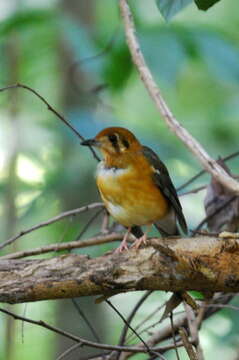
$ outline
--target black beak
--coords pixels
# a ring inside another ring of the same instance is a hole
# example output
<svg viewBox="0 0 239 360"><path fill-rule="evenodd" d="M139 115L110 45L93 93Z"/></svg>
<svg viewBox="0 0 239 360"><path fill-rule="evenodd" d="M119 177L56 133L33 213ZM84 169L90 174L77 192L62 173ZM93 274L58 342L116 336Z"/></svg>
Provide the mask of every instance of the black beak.
<svg viewBox="0 0 239 360"><path fill-rule="evenodd" d="M98 145L98 141L94 139L87 139L89 140L85 140L81 142L81 145L86 146L96 146Z"/></svg>

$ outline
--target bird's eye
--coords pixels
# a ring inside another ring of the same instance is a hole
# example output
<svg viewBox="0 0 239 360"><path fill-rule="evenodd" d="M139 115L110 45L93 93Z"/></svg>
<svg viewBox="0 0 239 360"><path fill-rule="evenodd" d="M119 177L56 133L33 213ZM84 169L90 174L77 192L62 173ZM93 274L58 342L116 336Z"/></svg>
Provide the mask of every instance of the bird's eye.
<svg viewBox="0 0 239 360"><path fill-rule="evenodd" d="M123 139L122 142L126 149L128 149L130 145L128 141L125 139Z"/></svg>
<svg viewBox="0 0 239 360"><path fill-rule="evenodd" d="M117 140L117 136L114 134L109 135L108 137L112 144L116 144L118 139Z"/></svg>

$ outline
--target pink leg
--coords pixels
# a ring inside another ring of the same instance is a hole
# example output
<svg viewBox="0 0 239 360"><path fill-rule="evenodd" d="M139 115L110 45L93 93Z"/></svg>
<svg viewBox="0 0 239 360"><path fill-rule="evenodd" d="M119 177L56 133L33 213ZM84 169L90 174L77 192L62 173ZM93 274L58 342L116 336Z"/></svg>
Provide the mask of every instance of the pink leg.
<svg viewBox="0 0 239 360"><path fill-rule="evenodd" d="M123 239L120 245L114 252L116 253L120 253L124 251L124 250L128 250L127 239L129 234L131 230L131 228L128 228L126 233L125 234Z"/></svg>
<svg viewBox="0 0 239 360"><path fill-rule="evenodd" d="M146 244L147 236L146 232L143 236L135 240L131 247L137 249L142 245L143 244L141 243Z"/></svg>
<svg viewBox="0 0 239 360"><path fill-rule="evenodd" d="M135 240L131 247L137 249L143 244L146 245L147 239L147 234L149 231L151 227L151 225L150 225L146 227L148 228L147 229L144 235L141 237Z"/></svg>

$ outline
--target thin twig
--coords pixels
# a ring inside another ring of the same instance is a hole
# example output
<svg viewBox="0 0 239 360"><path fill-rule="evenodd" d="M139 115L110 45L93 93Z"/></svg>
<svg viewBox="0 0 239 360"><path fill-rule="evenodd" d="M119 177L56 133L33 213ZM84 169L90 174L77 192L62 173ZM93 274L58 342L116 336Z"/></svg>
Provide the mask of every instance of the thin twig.
<svg viewBox="0 0 239 360"><path fill-rule="evenodd" d="M139 300L134 307L129 315L127 319L127 322L124 327L121 333L120 339L118 345L124 345L128 330L128 323L129 325L132 321L136 313L141 306L145 301L152 293L152 291L147 291ZM135 328L134 330L136 331Z"/></svg>
<svg viewBox="0 0 239 360"><path fill-rule="evenodd" d="M170 312L170 321L172 332L172 336L175 347L176 356L177 360L181 360L180 359L178 351L176 344L176 341L175 332L173 320L173 312Z"/></svg>
<svg viewBox="0 0 239 360"><path fill-rule="evenodd" d="M197 359L200 360L204 360L204 358L202 350L200 343L199 335L199 331L198 328L200 324L197 321L195 314L193 310L189 305L184 302L184 306L187 318L188 326L192 341L194 342L196 350Z"/></svg>
<svg viewBox="0 0 239 360"><path fill-rule="evenodd" d="M10 85L3 88L0 88L0 92L12 89L21 88L25 89L29 91L35 95L47 106L48 110L55 114L61 121L77 135L81 140L85 140L83 136L66 120L64 116L63 116L49 104L47 100L35 90L32 88L24 84L18 83L16 84ZM92 147L89 147L92 153L94 158L98 161L100 161L100 159L97 155L95 151Z"/></svg>
<svg viewBox="0 0 239 360"><path fill-rule="evenodd" d="M205 171L207 170L202 170L199 172L183 184L177 188L177 190L178 192L182 190L193 182L207 172ZM234 158L235 157L239 156L239 151L237 151L221 159L225 162L230 160ZM181 194L181 196L183 195L185 194Z"/></svg>
<svg viewBox="0 0 239 360"><path fill-rule="evenodd" d="M80 208L75 209L64 212L46 221L40 223L29 228L25 230L20 231L19 234L16 235L5 241L0 244L0 250L8 245L9 245L15 241L19 238L31 232L43 227L47 226L56 222L63 219L64 218L77 215L83 212L84 212L97 208L99 208L105 206L101 203L92 203L92 204L84 206Z"/></svg>
<svg viewBox="0 0 239 360"><path fill-rule="evenodd" d="M142 338L134 329L127 321L119 311L110 301L106 299L107 304L117 313L122 320L127 326L137 337L145 347L146 352L150 353L148 354L153 354L158 356L160 359L165 360L165 358L160 354L159 353L155 354L155 350L151 349L148 345Z"/></svg>
<svg viewBox="0 0 239 360"><path fill-rule="evenodd" d="M17 252L8 254L0 257L2 261L2 259L17 259L30 256L42 254L52 252L58 252L60 251L86 247L103 244L108 243L113 241L117 241L122 240L123 236L123 234L119 233L112 233L108 235L101 235L88 239L89 240L74 241L66 243L58 243L52 244L34 249L22 251ZM130 242L130 237L129 240Z"/></svg>
<svg viewBox="0 0 239 360"><path fill-rule="evenodd" d="M208 304L201 305L206 308L214 308L223 309L227 308L227 309L239 311L239 306L232 305L228 304L213 304L209 303L211 304L206 305Z"/></svg>
<svg viewBox="0 0 239 360"><path fill-rule="evenodd" d="M124 351L128 351L136 353L142 352L144 353L148 351L144 348L140 347L126 346L121 346L105 344L89 341L80 337L65 331L49 324L41 320L37 321L32 319L21 316L9 311L2 308L0 308L0 312L4 313L12 317L16 320L20 320L39 326L54 332L72 340L82 344L82 346L86 346L96 348L109 350ZM173 345L165 345L167 346L158 347L154 349L151 350L153 351L166 351L171 349ZM178 344L178 346L182 346L182 344Z"/></svg>
<svg viewBox="0 0 239 360"><path fill-rule="evenodd" d="M202 176L202 175L206 173L206 171L204 170L202 170L196 174L188 180L183 184L176 189L178 193L180 191L192 183L197 179Z"/></svg>
<svg viewBox="0 0 239 360"><path fill-rule="evenodd" d="M166 340L171 338L172 336L171 324L169 322L167 325L162 328L158 331L154 333L151 337L147 339L147 343L151 346L154 346L159 343ZM179 328L183 326L187 326L187 318L185 312L174 321L174 325L175 333L178 332ZM214 300L214 304L219 302L220 300L220 304L226 304L235 296L230 294L225 295L220 294L215 296ZM215 307L215 308L208 306L207 310L206 311L204 319L206 319L210 317L220 310L220 308ZM129 353L125 352L123 357L121 356L122 360L126 360L127 359L133 355L133 353ZM179 343L177 343L177 347L179 347ZM141 344L137 344L138 347ZM174 348L174 344L173 347L171 348Z"/></svg>
<svg viewBox="0 0 239 360"><path fill-rule="evenodd" d="M101 341L99 337L97 332L87 317L81 309L75 298L71 299L72 303L77 311L79 315L80 315L87 325L90 330L92 334L95 338L96 341L99 342Z"/></svg>
<svg viewBox="0 0 239 360"><path fill-rule="evenodd" d="M72 352L79 348L80 347L82 347L82 343L77 343L70 347L56 358L56 360L61 360L71 353Z"/></svg>
<svg viewBox="0 0 239 360"><path fill-rule="evenodd" d="M105 300L110 307L116 312L125 324L127 327L128 328L135 334L144 345L146 350L148 351L146 352L150 352L150 349L143 339L138 334L127 321L119 311L110 301L106 299L107 300Z"/></svg>
<svg viewBox="0 0 239 360"><path fill-rule="evenodd" d="M93 215L84 226L82 230L80 232L76 238L76 241L79 241L85 233L89 228L102 212L104 209L103 207Z"/></svg>
<svg viewBox="0 0 239 360"><path fill-rule="evenodd" d="M84 357L81 356L79 360L89 360L93 359L98 360L102 360L102 357L105 356L106 356L106 359L111 359L111 356L112 352L110 351L105 351L104 353L100 352L102 353L92 354L94 355L88 355Z"/></svg>
<svg viewBox="0 0 239 360"><path fill-rule="evenodd" d="M236 199L236 196L233 196L226 201L211 214L205 217L197 226L192 232L193 233L197 233L205 223L206 223L216 215L220 212L227 206Z"/></svg>
<svg viewBox="0 0 239 360"><path fill-rule="evenodd" d="M75 86L76 90L81 92L76 81L75 70L77 70L78 66L83 64L86 63L88 64L89 62L94 61L98 59L106 54L112 49L115 42L117 38L119 30L119 24L114 31L108 42L104 47L104 48L100 50L97 54L89 56L87 56L74 62L70 67L69 72L69 74L72 80L73 85Z"/></svg>
<svg viewBox="0 0 239 360"><path fill-rule="evenodd" d="M196 188L183 193L179 194L179 198L180 197L187 195L196 193L201 191L205 189L206 189L206 185L202 186Z"/></svg>
<svg viewBox="0 0 239 360"><path fill-rule="evenodd" d="M142 321L134 328L137 330L141 327L149 320L159 312L164 307L166 302L163 303L163 304L158 307L151 313ZM139 333L142 334L144 332L145 332L151 328L156 326L156 325L160 323L160 321L158 321L154 323L141 330ZM131 337L133 336L129 336L128 338L127 336L127 341L131 340Z"/></svg>
<svg viewBox="0 0 239 360"><path fill-rule="evenodd" d="M145 301L152 293L152 291L147 291L139 300L134 307L126 320L126 322L122 330L121 335L119 340L118 345L124 345L129 327L128 326L132 321L134 317L138 310ZM121 353L120 352L116 355L115 360L118 360L120 356ZM133 334L136 336L134 333L135 332L130 333ZM136 329L134 327L134 329L136 333ZM138 335L138 332L137 333Z"/></svg>
<svg viewBox="0 0 239 360"><path fill-rule="evenodd" d="M180 328L179 329L179 335L180 335L184 345L185 349L186 350L188 355L190 359L191 360L198 360L197 356L194 350L192 345L189 340L185 329L182 327Z"/></svg>
<svg viewBox="0 0 239 360"><path fill-rule="evenodd" d="M177 135L200 162L205 169L216 179L227 188L236 194L239 194L239 183L228 174L215 160L210 157L198 141L184 128L180 124L173 115L171 111L162 96L159 88L154 80L152 75L146 63L139 44L136 34L135 26L132 14L127 0L120 0L119 3L122 19L124 24L126 37L129 49L131 53L132 59L140 75L142 81L148 91L150 96L154 102L162 117L172 132L173 132Z"/></svg>

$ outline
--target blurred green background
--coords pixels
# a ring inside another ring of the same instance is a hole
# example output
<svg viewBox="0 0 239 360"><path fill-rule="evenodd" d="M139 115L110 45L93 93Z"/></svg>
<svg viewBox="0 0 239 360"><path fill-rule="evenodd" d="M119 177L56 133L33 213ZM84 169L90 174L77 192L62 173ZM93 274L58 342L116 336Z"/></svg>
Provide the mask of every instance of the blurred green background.
<svg viewBox="0 0 239 360"><path fill-rule="evenodd" d="M161 119L132 65L124 38L124 34L117 4L115 0L1 0L0 8L0 87L19 82L29 85L46 98L48 102L67 118L84 137L91 137L106 126L123 126L132 130L143 143L152 147L166 164L177 187L200 170L199 164L178 139L170 132ZM239 18L238 5L234 0L222 1L205 13L199 11L192 4L167 23L163 20L153 0L145 1L131 1L141 45L147 61L168 103L179 121L197 138L213 157L224 156L238 150L239 116ZM79 139L32 94L22 89L0 92L0 210L1 242L20 231L64 211L99 200L94 179L96 162L88 150L80 146ZM31 325L13 321L0 314L0 360L54 359L72 344L68 341L48 331ZM206 359L219 358L230 360L238 360L239 353L238 318L232 310L223 310L203 324L201 332L202 345ZM24 305L8 306L11 310L35 319L41 319L84 337L95 340L71 301L40 302ZM65 220L25 236L4 251L16 251L58 242L75 240L93 212ZM107 343L117 343L123 321L105 304L95 305L93 298L77 299L79 305L96 327L101 341ZM181 197L185 214L190 227L197 225L204 216L203 201L206 192ZM112 300L124 316L128 314L141 293L117 295ZM135 320L134 326L169 296L157 293L152 295L144 305ZM78 251L97 256L116 246L112 244ZM85 239L99 232L102 218L100 216L84 235ZM89 353L87 349L79 349L66 359L82 359ZM189 188L206 184L210 176L204 176ZM238 175L238 159L229 162L231 170ZM175 359L175 354L172 350L165 355L167 359ZM180 350L180 359L187 359L185 352ZM137 355L136 359L145 357Z"/></svg>

